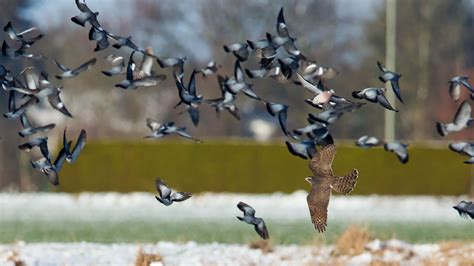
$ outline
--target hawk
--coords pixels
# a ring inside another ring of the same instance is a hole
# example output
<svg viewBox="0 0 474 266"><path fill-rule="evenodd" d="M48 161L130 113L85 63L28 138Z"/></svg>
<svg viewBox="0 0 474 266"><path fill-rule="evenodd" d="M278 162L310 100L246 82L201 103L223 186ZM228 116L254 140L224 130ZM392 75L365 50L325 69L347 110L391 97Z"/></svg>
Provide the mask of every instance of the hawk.
<svg viewBox="0 0 474 266"><path fill-rule="evenodd" d="M349 194L353 189L357 181L358 173L358 169L353 169L351 173L341 177L338 177L333 174L332 165L336 152L336 145L331 144L324 147L321 151L317 152L308 165L314 176L305 178L311 184L312 188L307 197L307 201L312 221L317 231L321 233L326 230L327 222L327 212L331 191L332 190L342 194Z"/></svg>

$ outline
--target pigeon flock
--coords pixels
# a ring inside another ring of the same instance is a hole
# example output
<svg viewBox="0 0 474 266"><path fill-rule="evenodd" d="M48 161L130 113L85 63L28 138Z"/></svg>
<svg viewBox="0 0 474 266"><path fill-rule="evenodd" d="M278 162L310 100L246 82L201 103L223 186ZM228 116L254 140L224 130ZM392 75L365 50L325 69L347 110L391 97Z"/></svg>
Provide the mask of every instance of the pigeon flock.
<svg viewBox="0 0 474 266"><path fill-rule="evenodd" d="M326 81L337 76L339 71L308 59L298 48L285 20L282 7L277 15L276 34L268 33L260 40L234 43L223 46L224 51L235 57L234 72L229 76L218 73L221 65L211 60L205 67L193 70L185 83L185 69L186 57L161 58L153 54L153 49L149 47L142 49L133 42L131 36L124 37L110 32L99 24L99 13L91 10L83 0L74 0L80 13L70 20L81 27L90 26L88 39L96 44L95 52L110 48L131 50L128 59L111 53L103 59L110 65L110 69L101 71L107 77L121 76L125 78L114 86L128 91L160 84L168 77L153 70L154 61L162 68L170 68L178 91L179 100L174 108L182 107L189 115L194 127L199 124L199 107L206 104L218 113L226 109L235 119L240 120L239 110L235 103L236 98L242 94L264 104L269 114L277 120L282 132L288 138L285 142L290 153L301 158L310 160L309 167L314 175L305 179L313 186L307 198L311 220L318 232L324 232L327 225L327 211L331 190L344 194L350 193L356 184L358 173L356 169L342 177L334 176L331 165L336 153L336 146L329 130L331 126L346 113L353 113L369 102L377 104L390 111L398 112L386 97L387 90L382 87L371 87L352 92L353 99L344 98L325 85ZM0 80L3 90L9 93L8 110L4 115L5 119L13 120L20 119L22 129L18 134L23 138L32 138L18 148L27 152L37 147L43 156L30 162L32 167L44 173L53 185L59 185L59 173L65 161L74 164L86 143L87 135L85 130L81 130L73 149L64 128L62 147L54 160L48 148L48 136L31 137L40 133L46 133L55 128L55 124L33 125L28 120L27 111L33 106L46 99L52 107L69 118L74 118L60 98L63 87L54 83L76 77L96 64L98 58L92 58L74 69L52 59L58 68L55 82L49 79L48 73L44 70L39 71L33 67L26 68L16 75L0 65ZM254 89L251 79L273 79L282 84L293 84L308 90L312 96L303 101L319 112L308 114L308 124L301 128L290 130L287 125L288 105L265 100ZM34 60L49 60L42 55L34 54L28 50L45 36L34 27L18 32L10 21L4 28L10 42L4 41L2 47L2 55L14 61L23 58ZM436 122L436 129L442 137L473 125L471 105L466 99L460 106L451 123ZM385 150L394 153L403 164L408 162L408 144L397 141L387 142L372 136L362 136L356 141L356 145L363 148L370 148L383 145ZM146 118L146 125L152 133L144 138L160 138L173 134L195 141L202 142L186 132L186 127L179 127L173 122L160 123L154 119ZM161 179L156 178L156 188L159 193L156 199L166 206L189 199L193 194L185 192L173 192ZM239 220L253 225L261 238L268 239L269 235L264 219L255 217L255 210L243 201L236 206L245 214ZM222 97L215 99L205 99L197 90L196 73L205 79L215 75ZM389 83L398 100L403 103L399 81L402 75L386 68L381 62L376 62L381 72L379 78L382 83ZM458 101L463 87L471 92L471 99L474 100L474 91L466 75L449 80L449 94L454 101ZM474 164L474 142L459 142L448 145L450 149L470 158L464 162ZM466 214L473 218L473 204L463 201L454 207L462 215ZM243 63L254 58L260 67L253 69L244 68Z"/></svg>

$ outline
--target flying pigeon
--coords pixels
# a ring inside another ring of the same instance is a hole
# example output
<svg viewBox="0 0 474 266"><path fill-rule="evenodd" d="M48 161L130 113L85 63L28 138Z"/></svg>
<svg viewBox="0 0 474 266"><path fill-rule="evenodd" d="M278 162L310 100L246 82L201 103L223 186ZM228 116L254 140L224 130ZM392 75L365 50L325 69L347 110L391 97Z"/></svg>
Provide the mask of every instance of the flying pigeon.
<svg viewBox="0 0 474 266"><path fill-rule="evenodd" d="M5 40L2 45L2 55L10 58L11 59L17 59L21 57L29 59L38 60L45 59L45 57L41 55L37 55L29 53L27 53L27 51L31 46L33 44L23 42L19 48L15 50L15 49L10 47Z"/></svg>
<svg viewBox="0 0 474 266"><path fill-rule="evenodd" d="M104 71L102 71L103 74L107 76L114 76L124 74L126 73L127 68L125 64L125 59L121 56L116 56L112 54L110 54L105 58L107 62L111 64L112 68L108 70Z"/></svg>
<svg viewBox="0 0 474 266"><path fill-rule="evenodd" d="M464 161L464 163L469 164L474 164L474 142L458 142L449 144L450 151L451 150L458 153L462 155L468 156L469 158L468 160Z"/></svg>
<svg viewBox="0 0 474 266"><path fill-rule="evenodd" d="M161 203L166 206L170 205L174 202L179 202L184 201L192 197L192 194L187 192L172 192L172 190L164 183L165 182L158 177L157 176L156 183L156 188L159 193L159 196L155 196L156 199Z"/></svg>
<svg viewBox="0 0 474 266"><path fill-rule="evenodd" d="M80 73L85 71L91 68L96 64L97 60L98 59L94 58L82 64L78 67L74 69L71 69L63 65L56 60L54 60L54 61L58 67L59 68L64 72L56 76L56 78L59 79L72 78L78 76Z"/></svg>
<svg viewBox="0 0 474 266"><path fill-rule="evenodd" d="M59 185L59 173L65 161L67 156L66 152L64 148L62 148L59 153L54 163L51 163L49 152L47 157L44 157L36 161L30 161L31 164L33 168L38 170L40 171L47 176L48 176L49 180L52 185L57 186Z"/></svg>
<svg viewBox="0 0 474 266"><path fill-rule="evenodd" d="M332 105L339 103L346 103L350 102L346 99L335 95L335 91L331 89L331 90L326 91L320 86L311 83L299 74L297 72L297 76L299 81L303 86L304 87L316 95L313 99L308 99L305 101L309 103L313 106L318 108L322 108L322 105L327 103L334 104Z"/></svg>
<svg viewBox="0 0 474 266"><path fill-rule="evenodd" d="M395 153L400 162L404 164L408 162L409 158L409 155L407 150L408 144L404 144L398 141L393 141L395 142L389 142L384 144L384 149L387 151Z"/></svg>
<svg viewBox="0 0 474 266"><path fill-rule="evenodd" d="M460 106L457 111L455 115L452 123L444 123L436 122L436 128L439 134L444 137L450 133L460 131L472 125L473 122L471 105L465 100Z"/></svg>
<svg viewBox="0 0 474 266"><path fill-rule="evenodd" d="M97 29L101 29L102 31L102 28L97 19L99 12L94 12L89 8L85 2L85 0L81 1L82 0L75 0L76 5L77 7L81 13L77 16L71 18L71 21L85 28L85 24L89 21L90 25Z"/></svg>
<svg viewBox="0 0 474 266"><path fill-rule="evenodd" d="M17 32L12 25L11 21L10 20L4 28L4 32L6 32L11 40L18 41L23 43L27 43L31 45L35 42L43 38L44 34L40 34L34 37L29 38L25 38L24 34L25 35L31 32L33 32L39 30L35 27L29 28L24 30L20 32Z"/></svg>
<svg viewBox="0 0 474 266"><path fill-rule="evenodd" d="M365 135L356 140L355 145L362 148L370 148L383 145L384 143L385 142L375 137Z"/></svg>
<svg viewBox="0 0 474 266"><path fill-rule="evenodd" d="M233 43L235 44L225 45L223 47L225 52L228 53L233 53L234 55L238 60L239 61L243 62L247 60L249 55L249 53L248 48L249 48L247 43Z"/></svg>
<svg viewBox="0 0 474 266"><path fill-rule="evenodd" d="M469 217L472 219L474 219L474 204L471 202L462 201L457 204L458 205L453 206L453 207L458 213L461 217Z"/></svg>
<svg viewBox="0 0 474 266"><path fill-rule="evenodd" d="M262 218L255 217L255 209L243 202L238 202L237 207L243 212L244 216L242 217L237 216L237 219L246 223L254 225L255 230L261 238L265 240L269 239L269 234L264 221Z"/></svg>
<svg viewBox="0 0 474 266"><path fill-rule="evenodd" d="M140 87L146 87L158 85L161 82L166 79L166 75L154 75L149 69L150 76L146 75L146 71L149 70L145 68L145 72L143 69L139 69L136 65L133 57L136 52L137 51L133 51L130 55L126 73L126 79L115 85L117 87L127 90L134 90Z"/></svg>
<svg viewBox="0 0 474 266"><path fill-rule="evenodd" d="M314 176L307 177L306 180L311 184L312 188L307 197L307 201L312 221L316 230L321 233L326 230L327 222L327 214L329 202L332 190L345 195L350 193L355 186L358 176L358 169L353 169L351 173L341 177L338 177L333 174L332 165L336 152L336 146L332 144L326 146L317 152L308 165Z"/></svg>
<svg viewBox="0 0 474 266"><path fill-rule="evenodd" d="M67 140L66 132L67 130L65 127L63 134L63 145L66 155L66 161L69 163L74 163L77 159L80 153L83 149L86 143L87 135L85 130L83 128L81 131L74 147L71 152L71 142Z"/></svg>
<svg viewBox="0 0 474 266"><path fill-rule="evenodd" d="M401 78L401 74L396 73L385 68L385 67L381 62L377 61L377 64L379 68L383 73L380 77L379 75L380 82L381 81L384 83L389 81L394 92L397 97L400 101L400 102L404 103L401 96L401 93L399 85L399 79Z"/></svg>
<svg viewBox="0 0 474 266"><path fill-rule="evenodd" d="M230 92L230 90L226 84L227 80L228 79L219 75L218 74L217 78L220 90L221 90L222 96L221 98L215 99L210 99L205 101L205 102L210 104L210 106L214 108L218 116L221 111L225 109L226 110L231 114L238 120L240 120L239 110L235 104L234 102L236 98L236 96Z"/></svg>
<svg viewBox="0 0 474 266"><path fill-rule="evenodd" d="M174 122L170 122L162 124L159 124L157 121L147 117L146 122L147 126L151 131L151 135L146 136L145 138L161 138L167 135L174 134L179 135L179 136L193 140L197 142L202 142L199 140L194 138L186 132L186 128L184 127L179 127L175 126Z"/></svg>
<svg viewBox="0 0 474 266"><path fill-rule="evenodd" d="M260 100L260 98L255 92L252 88L253 84L249 82L245 79L245 75L241 67L239 60L236 60L234 67L234 77L227 79L227 86L228 86L231 93L236 94L241 91L246 95L251 98L255 99Z"/></svg>
<svg viewBox="0 0 474 266"><path fill-rule="evenodd" d="M218 65L215 61L210 61L207 65L206 67L196 71L197 73L201 73L203 77L206 77L211 75L217 72L217 71L221 66L222 65Z"/></svg>
<svg viewBox="0 0 474 266"><path fill-rule="evenodd" d="M468 89L471 94L471 99L474 100L474 90L471 84L468 82L469 76L465 75L467 76L457 76L453 78L448 82L449 84L449 93L451 97L454 101L458 101L460 97L461 89L461 85Z"/></svg>
<svg viewBox="0 0 474 266"><path fill-rule="evenodd" d="M287 119L288 105L275 103L269 102L265 102L266 108L269 114L275 117L277 116L281 128L283 132L286 136L291 136L291 135L287 129L286 123Z"/></svg>
<svg viewBox="0 0 474 266"><path fill-rule="evenodd" d="M302 140L298 142L294 142L286 141L285 144L286 144L288 149L292 155L299 157L303 159L311 159L314 155L316 151L316 144L314 141L310 140Z"/></svg>
<svg viewBox="0 0 474 266"><path fill-rule="evenodd" d="M374 103L378 103L385 108L392 111L398 112L398 110L395 110L385 96L386 90L385 88L366 88L360 91L354 91L352 94L353 97L357 99L364 99Z"/></svg>
<svg viewBox="0 0 474 266"><path fill-rule="evenodd" d="M23 128L20 132L19 130L19 135L22 137L26 137L35 134L39 132L45 132L50 130L54 128L55 124L54 123L48 124L44 126L33 127L29 121L27 116L25 113L20 116L20 120Z"/></svg>
<svg viewBox="0 0 474 266"><path fill-rule="evenodd" d="M29 99L19 107L17 109L16 106L16 92L12 90L9 95L8 108L8 112L3 114L4 117L10 120L14 120L18 118L26 112L30 107L39 102L38 98L33 96L29 97Z"/></svg>
<svg viewBox="0 0 474 266"><path fill-rule="evenodd" d="M158 58L156 59L161 68L172 68L174 76L178 77L180 80L183 79L184 75L184 64L187 59L186 57L179 57L177 58L172 58L162 59Z"/></svg>
<svg viewBox="0 0 474 266"><path fill-rule="evenodd" d="M305 58L295 45L296 39L290 35L287 25L284 18L284 11L282 6L279 12L277 19L276 29L278 36L274 36L269 33L266 34L268 41L272 42L275 45L279 46L283 46L286 52L291 55L304 59Z"/></svg>

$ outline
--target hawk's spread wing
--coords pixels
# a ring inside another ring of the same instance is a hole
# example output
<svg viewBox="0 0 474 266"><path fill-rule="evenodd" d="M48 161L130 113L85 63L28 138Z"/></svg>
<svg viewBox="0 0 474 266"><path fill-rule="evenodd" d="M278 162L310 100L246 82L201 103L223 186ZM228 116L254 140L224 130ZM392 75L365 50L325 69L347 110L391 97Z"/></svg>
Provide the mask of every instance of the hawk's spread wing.
<svg viewBox="0 0 474 266"><path fill-rule="evenodd" d="M349 194L353 189L354 188L357 181L358 174L358 170L357 169L353 169L353 171L345 176L339 177L334 178L332 184L331 183L331 188L337 192L343 194Z"/></svg>
<svg viewBox="0 0 474 266"><path fill-rule="evenodd" d="M331 193L331 187L322 183L317 186L313 186L311 191L307 197L307 201L311 217L312 222L314 225L316 230L321 233L325 231L327 224L327 210Z"/></svg>
<svg viewBox="0 0 474 266"><path fill-rule="evenodd" d="M334 159L336 152L336 146L332 144L325 146L322 150L318 151L310 162L309 165L310 170L313 172L316 177L331 177L333 176L332 167L332 163Z"/></svg>

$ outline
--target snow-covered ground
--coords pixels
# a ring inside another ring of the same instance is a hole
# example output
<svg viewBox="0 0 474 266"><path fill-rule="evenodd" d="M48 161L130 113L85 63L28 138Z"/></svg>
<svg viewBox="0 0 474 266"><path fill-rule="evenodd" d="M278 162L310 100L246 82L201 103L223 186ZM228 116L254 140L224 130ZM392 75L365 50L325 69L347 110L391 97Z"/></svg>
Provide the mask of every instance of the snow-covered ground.
<svg viewBox="0 0 474 266"><path fill-rule="evenodd" d="M193 242L182 244L163 242L155 244L138 245L134 244L114 244L110 245L87 243L62 243L32 244L18 243L10 245L0 245L0 265L11 265L20 261L29 265L134 265L140 247L145 253L158 254L162 257L160 262L151 263L154 265L291 265L368 265L372 263L396 263L396 265L421 265L425 264L436 265L454 265L472 265L474 261L474 245L445 245L431 244L413 245L397 240L391 240L384 242L375 240L367 244L363 253L351 256L333 254L334 246L319 247L315 246L277 246L271 251L266 253L259 249L252 249L244 245L220 244L215 243L207 244L197 244Z"/></svg>
<svg viewBox="0 0 474 266"><path fill-rule="evenodd" d="M254 207L257 211L257 216L282 221L290 221L308 219L309 214L306 202L306 192L298 191L291 194L276 193L272 194L256 194L205 193L197 195L186 201L167 207L159 204L151 193L132 193L128 194L112 193L85 193L77 194L55 193L0 193L0 220L46 220L79 219L83 220L136 219L171 220L175 219L232 220L241 212L235 207L239 201L243 201ZM439 222L460 223L464 222L452 207L460 201L468 199L467 197L393 196L340 196L332 195L329 207L329 221L343 221L349 219L353 222L382 222L386 221L395 222Z"/></svg>

